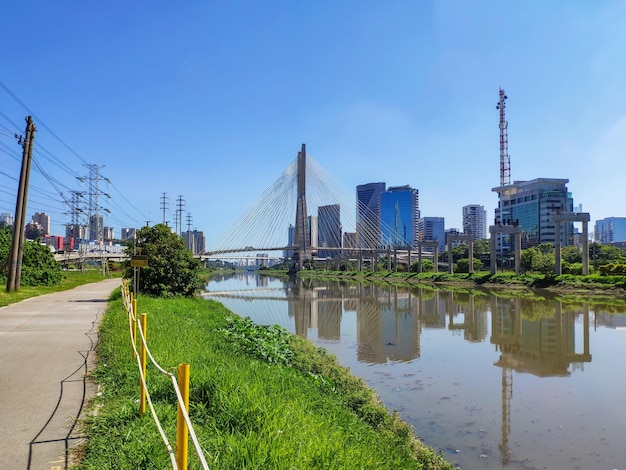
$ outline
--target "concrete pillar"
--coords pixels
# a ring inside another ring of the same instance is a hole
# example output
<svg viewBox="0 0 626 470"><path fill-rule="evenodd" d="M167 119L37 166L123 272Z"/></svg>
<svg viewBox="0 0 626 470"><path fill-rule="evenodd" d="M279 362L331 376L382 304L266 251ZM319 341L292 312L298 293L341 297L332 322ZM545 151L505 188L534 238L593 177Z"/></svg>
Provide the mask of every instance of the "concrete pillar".
<svg viewBox="0 0 626 470"><path fill-rule="evenodd" d="M522 237L521 230L520 231L515 233L515 272L516 274L520 274L521 270L521 235Z"/></svg>
<svg viewBox="0 0 626 470"><path fill-rule="evenodd" d="M391 251L388 249L386 253L387 253L387 271L391 271Z"/></svg>
<svg viewBox="0 0 626 470"><path fill-rule="evenodd" d="M437 273L438 273L438 244L434 246L433 256L435 257L433 259L434 263L434 272Z"/></svg>
<svg viewBox="0 0 626 470"><path fill-rule="evenodd" d="M447 244L448 262L448 271L451 275L453 272L453 260L452 241L448 240Z"/></svg>
<svg viewBox="0 0 626 470"><path fill-rule="evenodd" d="M588 222L583 220L582 225L582 262L583 260L582 273L584 275L589 275L589 252L588 229Z"/></svg>
<svg viewBox="0 0 626 470"><path fill-rule="evenodd" d="M418 243L418 273L422 273L423 272L422 261L422 244L420 243Z"/></svg>
<svg viewBox="0 0 626 470"><path fill-rule="evenodd" d="M561 221L557 221L555 224L555 275L562 275L561 256Z"/></svg>
<svg viewBox="0 0 626 470"><path fill-rule="evenodd" d="M398 262L397 253L397 249L398 248L394 247L394 260L393 262L394 272L397 272L398 270L398 266L397 268Z"/></svg>
<svg viewBox="0 0 626 470"><path fill-rule="evenodd" d="M492 275L496 273L497 268L496 245L496 234L495 230L490 232L490 271Z"/></svg>
<svg viewBox="0 0 626 470"><path fill-rule="evenodd" d="M358 272L362 272L363 264L363 252L364 251L360 250L358 252Z"/></svg>

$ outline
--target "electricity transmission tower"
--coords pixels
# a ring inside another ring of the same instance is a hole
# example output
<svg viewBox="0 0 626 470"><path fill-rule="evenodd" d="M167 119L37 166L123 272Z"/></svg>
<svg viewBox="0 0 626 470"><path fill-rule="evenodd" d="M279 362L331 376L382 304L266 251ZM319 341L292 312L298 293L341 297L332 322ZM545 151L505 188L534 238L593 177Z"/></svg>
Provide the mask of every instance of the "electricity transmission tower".
<svg viewBox="0 0 626 470"><path fill-rule="evenodd" d="M195 256L195 238L192 233L191 231L191 227L193 220L191 213L187 213L187 247Z"/></svg>
<svg viewBox="0 0 626 470"><path fill-rule="evenodd" d="M162 210L163 214L163 224L167 226L168 226L168 223L166 215L167 211L169 207L167 193L163 191L160 201L160 210Z"/></svg>
<svg viewBox="0 0 626 470"><path fill-rule="evenodd" d="M182 218L182 214L184 211L185 201L182 195L179 195L177 201L176 209L175 226L175 232L180 236L182 236L182 226L183 222Z"/></svg>
<svg viewBox="0 0 626 470"><path fill-rule="evenodd" d="M96 241L98 245L102 245L103 239L103 220L100 214L100 210L110 213L108 209L104 208L99 205L99 196L103 195L110 199L109 194L103 192L99 187L100 181L105 181L110 184L110 180L100 174L100 170L105 165L91 164L83 164L88 168L89 172L86 177L79 177L78 180L84 182L86 178L88 184L88 203L87 214L88 218L87 231L87 238Z"/></svg>
<svg viewBox="0 0 626 470"><path fill-rule="evenodd" d="M68 237L72 237L76 240L84 238L85 234L80 222L81 216L85 214L84 197L84 191L71 191L70 206L70 223L67 227L66 234Z"/></svg>

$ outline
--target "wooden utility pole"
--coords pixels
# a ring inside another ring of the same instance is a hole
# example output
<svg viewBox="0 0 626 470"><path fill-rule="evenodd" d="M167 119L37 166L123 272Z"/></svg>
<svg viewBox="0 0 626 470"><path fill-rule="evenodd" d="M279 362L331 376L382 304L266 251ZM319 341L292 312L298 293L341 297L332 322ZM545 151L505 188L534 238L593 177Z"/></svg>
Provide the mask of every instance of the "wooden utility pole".
<svg viewBox="0 0 626 470"><path fill-rule="evenodd" d="M25 137L22 144L23 148L23 156L16 205L12 244L8 262L8 270L6 290L8 292L18 291L20 286L24 241L26 212L29 180L32 157L33 142L36 130L31 116L27 116L27 121Z"/></svg>

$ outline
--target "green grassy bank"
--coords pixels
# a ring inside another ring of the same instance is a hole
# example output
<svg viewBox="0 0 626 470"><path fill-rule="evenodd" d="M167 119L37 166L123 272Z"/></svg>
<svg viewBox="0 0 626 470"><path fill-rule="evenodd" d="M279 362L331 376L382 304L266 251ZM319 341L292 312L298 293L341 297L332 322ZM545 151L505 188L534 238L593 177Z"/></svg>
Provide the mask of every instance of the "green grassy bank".
<svg viewBox="0 0 626 470"><path fill-rule="evenodd" d="M139 297L138 312L148 312L148 344L161 365L172 370L181 362L189 362L191 371L190 415L210 467L214 469L289 469L314 468L337 469L454 469L440 454L420 444L406 424L380 404L374 393L322 350L278 327L263 327L235 316L218 303L199 299L158 299ZM94 375L101 387L101 394L93 402L94 412L85 424L89 437L79 469L162 469L171 467L166 451L150 415L140 417L138 411L138 375L131 351L126 315L118 291L113 297L100 326L99 363ZM170 439L175 440L176 401L170 381L149 367L148 380L150 393ZM200 467L190 446L190 469Z"/></svg>
<svg viewBox="0 0 626 470"><path fill-rule="evenodd" d="M514 289L518 288L539 289L576 293L604 294L611 290L614 295L626 297L626 276L589 275L585 276L566 274L560 276L541 274L517 274L510 272L491 274L489 272L459 273L450 274L441 272L437 273L432 272L420 273L379 271L378 272L338 271L312 270L298 272L298 276L308 278L315 277L360 282L381 282L403 285L427 284L440 286L453 285L463 285L469 287L485 287L493 289Z"/></svg>

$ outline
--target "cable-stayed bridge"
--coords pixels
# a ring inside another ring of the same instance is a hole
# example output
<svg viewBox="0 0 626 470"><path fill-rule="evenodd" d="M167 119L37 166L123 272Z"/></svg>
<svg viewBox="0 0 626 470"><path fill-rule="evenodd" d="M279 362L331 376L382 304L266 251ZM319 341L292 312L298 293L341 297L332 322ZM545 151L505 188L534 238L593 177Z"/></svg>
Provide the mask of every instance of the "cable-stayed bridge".
<svg viewBox="0 0 626 470"><path fill-rule="evenodd" d="M418 253L399 237L394 242L395 249L380 246L380 230L368 229L372 225L358 219L358 213L367 214L367 210L358 211L355 192L349 193L337 183L331 175L306 153L306 145L303 144L296 158L270 187L266 189L241 218L237 220L216 247L205 250L200 256L205 259L251 258L266 259L287 257L292 259L296 269L301 269L305 260L349 258L361 262L365 259L374 265L380 254L394 251L396 259L403 258L402 262L410 264L411 257L416 260ZM270 256L270 252L281 252ZM404 253L398 256L398 250Z"/></svg>

